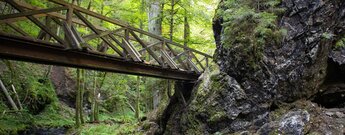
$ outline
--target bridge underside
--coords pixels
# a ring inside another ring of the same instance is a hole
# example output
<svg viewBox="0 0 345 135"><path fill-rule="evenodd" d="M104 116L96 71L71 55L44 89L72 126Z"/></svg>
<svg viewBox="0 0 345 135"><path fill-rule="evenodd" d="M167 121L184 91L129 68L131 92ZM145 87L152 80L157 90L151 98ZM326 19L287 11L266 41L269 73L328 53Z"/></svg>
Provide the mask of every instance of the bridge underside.
<svg viewBox="0 0 345 135"><path fill-rule="evenodd" d="M137 75L169 79L180 80L191 80L189 81L197 80L200 74L194 72L177 70L177 69L164 68L160 66L158 66L142 63L135 62L105 55L97 54L92 52L67 50L64 47L41 41L37 41L33 42L32 40L22 37L11 36L3 34L0 34L0 59L7 59L24 61L52 65L57 65L70 67L104 71Z"/></svg>

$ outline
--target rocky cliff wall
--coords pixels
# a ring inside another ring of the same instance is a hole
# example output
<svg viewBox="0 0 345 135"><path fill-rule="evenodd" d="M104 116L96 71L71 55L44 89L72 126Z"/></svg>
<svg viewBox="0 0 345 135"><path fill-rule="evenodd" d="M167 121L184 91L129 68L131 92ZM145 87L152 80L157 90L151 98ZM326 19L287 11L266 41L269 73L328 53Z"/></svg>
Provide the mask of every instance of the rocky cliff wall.
<svg viewBox="0 0 345 135"><path fill-rule="evenodd" d="M169 113L169 119L165 124L163 134L230 134L234 133L247 134L275 134L279 133L286 134L345 134L345 105L345 83L344 69L345 59L345 51L344 46L334 46L345 35L345 0L285 0L279 1L275 0L253 1L246 0L240 1L222 0L214 20L214 29L217 46L215 61L219 67L219 71L206 72L201 79L199 87L194 90L191 97L186 106L182 106Z"/></svg>

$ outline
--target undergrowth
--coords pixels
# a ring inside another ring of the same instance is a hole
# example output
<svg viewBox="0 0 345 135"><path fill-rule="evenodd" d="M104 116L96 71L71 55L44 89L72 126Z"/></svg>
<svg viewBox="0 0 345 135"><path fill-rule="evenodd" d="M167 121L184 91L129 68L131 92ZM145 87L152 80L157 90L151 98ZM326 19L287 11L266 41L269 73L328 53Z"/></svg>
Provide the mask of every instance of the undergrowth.
<svg viewBox="0 0 345 135"><path fill-rule="evenodd" d="M0 73L0 77L3 81L10 94L13 99L15 99L15 95L11 88L11 85L15 86L19 98L23 106L23 110L17 111L13 111L7 103L8 103L7 99L5 98L3 94L0 94L0 134L18 134L30 128L35 127L69 127L74 124L73 117L73 111L64 105L59 102L57 96L50 80L47 75L48 66L19 62L7 61L5 60L0 62L1 65L5 65Z"/></svg>
<svg viewBox="0 0 345 135"><path fill-rule="evenodd" d="M260 1L244 0L228 0L221 3L220 7L217 11L216 18L222 18L223 22L222 26L223 28L223 32L221 40L223 48L227 49L232 47L236 48L236 52L241 53L241 56L245 57L251 65L252 67L256 66L258 61L262 60L264 47L267 46L279 45L283 39L284 35L288 32L278 26L278 20L279 16L281 16L285 9L279 7L281 0L264 0Z"/></svg>

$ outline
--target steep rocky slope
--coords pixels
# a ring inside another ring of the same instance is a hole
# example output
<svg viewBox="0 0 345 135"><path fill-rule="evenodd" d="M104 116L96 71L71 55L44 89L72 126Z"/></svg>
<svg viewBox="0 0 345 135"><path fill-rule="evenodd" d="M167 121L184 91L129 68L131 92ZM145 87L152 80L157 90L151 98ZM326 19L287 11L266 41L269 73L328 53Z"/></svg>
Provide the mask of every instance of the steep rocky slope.
<svg viewBox="0 0 345 135"><path fill-rule="evenodd" d="M198 87L194 88L187 104L172 102L163 117L167 122L160 123L161 129L158 134L230 134L234 133L249 134L257 133L262 134L345 134L345 128L345 72L344 68L345 62L345 47L334 45L345 35L345 0L285 0L279 1L275 0L253 1L246 0L242 1L221 0L214 22L214 29L217 46L215 61L219 67L219 71L206 72L201 78Z"/></svg>

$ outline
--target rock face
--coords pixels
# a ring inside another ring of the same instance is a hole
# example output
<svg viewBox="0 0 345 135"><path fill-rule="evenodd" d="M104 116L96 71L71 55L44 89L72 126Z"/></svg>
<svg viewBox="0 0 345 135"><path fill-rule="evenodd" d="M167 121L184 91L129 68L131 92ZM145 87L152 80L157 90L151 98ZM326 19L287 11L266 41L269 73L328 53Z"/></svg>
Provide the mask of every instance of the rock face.
<svg viewBox="0 0 345 135"><path fill-rule="evenodd" d="M234 11L231 7L231 1L222 0L214 21L214 29L217 46L215 61L219 67L219 71L206 72L200 80L200 85L193 92L186 106L180 106L169 114L168 122L162 126L166 127L162 133L167 134L212 134L216 133L265 134L305 134L309 133L332 134L345 134L344 109L335 111L334 108L344 108L345 96L345 72L344 68L345 62L345 47L334 48L335 43L345 34L345 0L285 0L275 5L284 11L280 14L269 13L275 9L265 6L259 6L250 13L242 13L241 16L231 17L242 10ZM276 25L262 25L266 17L276 15ZM282 37L274 38L275 33L283 29L285 31ZM274 34L263 34L259 32L261 27ZM237 23L238 27L230 27L235 24L234 19L245 18ZM249 7L255 7L252 2L242 1ZM250 37L261 41L251 41ZM320 106L326 107L330 109L321 108Z"/></svg>
<svg viewBox="0 0 345 135"><path fill-rule="evenodd" d="M50 77L55 88L55 90L59 98L59 100L65 103L70 107L75 107L75 95L76 83L74 79L69 76L72 76L68 74L65 67L53 66L51 70L51 72Z"/></svg>

